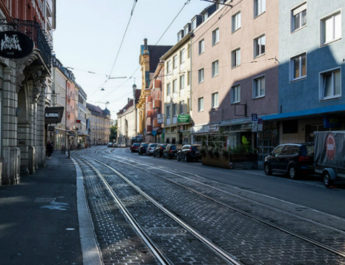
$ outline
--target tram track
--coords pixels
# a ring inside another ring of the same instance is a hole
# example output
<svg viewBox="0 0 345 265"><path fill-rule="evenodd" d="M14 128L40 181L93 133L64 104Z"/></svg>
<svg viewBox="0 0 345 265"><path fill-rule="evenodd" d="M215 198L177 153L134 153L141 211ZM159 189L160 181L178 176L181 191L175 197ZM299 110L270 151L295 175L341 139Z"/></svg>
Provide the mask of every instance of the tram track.
<svg viewBox="0 0 345 265"><path fill-rule="evenodd" d="M284 233L304 241L305 242L327 251L342 258L345 258L345 253L325 244L319 242L315 240L302 235L300 235L283 227L281 227L254 215L235 207L233 207L225 203L214 198L204 194L192 188L177 182L172 179L167 178L163 176L159 176L167 181L199 196L218 204L219 205L237 212L240 214L267 226ZM121 161L115 160L118 162L132 166L138 168L132 163ZM344 234L344 232L334 228L335 231L340 232ZM95 160L99 163L109 166L102 162ZM325 225L320 224L320 227ZM307 221L304 217L304 221ZM331 227L325 227L331 229ZM115 159L107 158L113 160ZM173 173L172 171L168 173ZM177 175L176 173L173 174Z"/></svg>
<svg viewBox="0 0 345 265"><path fill-rule="evenodd" d="M144 192L121 173L100 161L94 160L94 163L107 168L120 178L129 186L154 206L162 213L170 218L189 233L210 250L219 258L224 262L214 264L224 264L243 265L238 260L228 253L213 243L213 242L202 235L196 230L191 227L176 215L167 209L157 201ZM113 199L115 204L119 206L126 219L134 229L136 233L150 250L150 251L159 262L161 264L175 264L168 256L150 237L145 231L146 229L143 228L125 205L121 199L116 193L112 185L107 181L105 176L101 172L95 165L79 157L74 157L80 166L86 166L90 168L101 181Z"/></svg>

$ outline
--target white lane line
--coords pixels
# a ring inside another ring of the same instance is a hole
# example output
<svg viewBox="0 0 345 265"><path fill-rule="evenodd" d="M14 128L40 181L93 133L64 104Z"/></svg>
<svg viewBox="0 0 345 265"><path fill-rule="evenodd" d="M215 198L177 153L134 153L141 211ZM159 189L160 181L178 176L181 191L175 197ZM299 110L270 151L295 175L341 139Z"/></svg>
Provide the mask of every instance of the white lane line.
<svg viewBox="0 0 345 265"><path fill-rule="evenodd" d="M97 242L93 223L89 208L87 203L85 191L83 181L83 175L80 167L76 161L71 157L76 169L77 181L77 206L79 225L80 240L83 260L83 265L103 265L102 255Z"/></svg>

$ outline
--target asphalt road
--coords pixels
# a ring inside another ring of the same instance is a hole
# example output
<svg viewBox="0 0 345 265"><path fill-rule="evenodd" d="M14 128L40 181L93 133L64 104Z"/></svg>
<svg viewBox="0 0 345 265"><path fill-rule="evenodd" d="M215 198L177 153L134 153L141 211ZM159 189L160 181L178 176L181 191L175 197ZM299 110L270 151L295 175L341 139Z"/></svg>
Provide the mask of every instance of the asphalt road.
<svg viewBox="0 0 345 265"><path fill-rule="evenodd" d="M295 207L299 212L303 207L307 207L311 210L330 214L338 217L345 218L345 190L341 185L330 189L326 188L317 176L306 176L298 180L291 180L283 176L276 175L274 176L266 176L262 170L245 170L225 169L207 166L197 162L187 163L174 160L159 158L154 158L150 156L142 156L135 153L131 153L128 148L110 148L99 146L89 150L100 155L128 161L135 161L141 164L140 166L145 167L149 166L155 168L171 171L187 176L201 177L213 181L220 184L225 184L222 189L235 188L240 192L246 191L246 194L255 198L259 197L267 202L267 200L277 204L281 203Z"/></svg>

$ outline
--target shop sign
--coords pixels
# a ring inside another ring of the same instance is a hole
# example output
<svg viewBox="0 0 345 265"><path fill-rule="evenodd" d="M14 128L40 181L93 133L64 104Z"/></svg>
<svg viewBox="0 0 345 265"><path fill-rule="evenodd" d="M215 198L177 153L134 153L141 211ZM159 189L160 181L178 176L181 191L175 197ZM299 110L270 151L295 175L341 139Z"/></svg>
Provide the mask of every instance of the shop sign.
<svg viewBox="0 0 345 265"><path fill-rule="evenodd" d="M177 122L180 123L189 123L190 121L190 115L188 114L179 114L177 118Z"/></svg>
<svg viewBox="0 0 345 265"><path fill-rule="evenodd" d="M12 31L6 31L4 32L0 32L0 56L7 58L13 59L17 59L22 58L28 55L32 52L34 46L33 42L29 37L24 34L20 32Z"/></svg>
<svg viewBox="0 0 345 265"><path fill-rule="evenodd" d="M56 124L61 122L62 116L63 115L64 107L47 107L45 110L45 123L50 124Z"/></svg>

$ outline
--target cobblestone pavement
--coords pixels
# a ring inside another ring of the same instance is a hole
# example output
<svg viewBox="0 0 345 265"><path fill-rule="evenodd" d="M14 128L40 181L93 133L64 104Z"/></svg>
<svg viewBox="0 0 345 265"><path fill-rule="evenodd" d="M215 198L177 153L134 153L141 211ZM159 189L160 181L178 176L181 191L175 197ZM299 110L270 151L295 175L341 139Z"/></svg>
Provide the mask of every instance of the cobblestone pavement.
<svg viewBox="0 0 345 265"><path fill-rule="evenodd" d="M127 222L120 211L120 209L114 204L112 199L107 191L94 172L87 167L82 166L88 202L92 216L98 241L102 254L103 261L105 265L120 264L158 264L146 246L141 241Z"/></svg>
<svg viewBox="0 0 345 265"><path fill-rule="evenodd" d="M170 210L178 215L191 226L195 228L218 245L236 257L245 264L345 264L345 259L335 254L309 243L249 218L233 210L195 194L181 187L172 184L161 178L160 175L170 178L176 178L170 174L152 171L152 168L148 171L140 167L140 169L102 158L129 178L139 186L146 192L152 196ZM340 248L344 243L343 236L338 236L334 233L325 239L324 236L328 232L316 226L312 227L307 224L302 224L300 220L295 220L290 216L283 215L282 213L272 212L268 209L262 209L255 204L243 209L255 215L266 217L271 223L280 220L278 224L292 227L302 225L295 232L305 231L305 235L311 236L315 236L326 244L330 242L336 247ZM234 207L243 207L244 201L235 200L227 195L221 195L217 199L230 204Z"/></svg>
<svg viewBox="0 0 345 265"><path fill-rule="evenodd" d="M212 182L212 186L218 190L210 189L210 185L200 185L200 177L197 182L191 181L190 177L188 178L181 177L176 174L170 174L149 168L149 172L165 178L170 182L180 184L204 195L214 199L219 202L244 212L250 215L252 215L265 221L289 231L308 238L328 246L340 252L345 252L345 231L344 231L330 227L320 225L320 223L308 221L290 214L287 212L261 204L256 203L255 201L246 199L246 198L218 191L222 189L222 186ZM132 166L135 166L135 163L131 162Z"/></svg>
<svg viewBox="0 0 345 265"><path fill-rule="evenodd" d="M164 214L111 171L103 168L102 173L117 195L136 220L144 229L146 233L155 244L173 264L196 264L229 264L212 251L169 217ZM138 237L135 234L109 196L103 185L93 171L84 165L82 168L85 180L88 199L95 225L97 237L102 250L103 258L105 264L154 264L155 261Z"/></svg>

